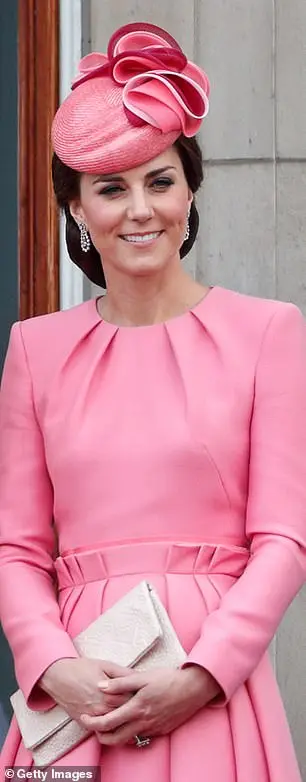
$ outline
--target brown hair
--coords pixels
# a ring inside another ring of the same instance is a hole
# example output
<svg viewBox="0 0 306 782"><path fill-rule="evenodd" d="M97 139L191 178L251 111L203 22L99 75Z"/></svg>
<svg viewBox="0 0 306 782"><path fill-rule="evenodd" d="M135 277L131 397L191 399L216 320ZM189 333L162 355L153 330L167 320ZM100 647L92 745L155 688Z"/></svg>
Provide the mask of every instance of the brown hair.
<svg viewBox="0 0 306 782"><path fill-rule="evenodd" d="M79 229L76 222L70 212L69 203L80 196L80 172L74 170L64 164L54 152L52 162L52 174L54 191L58 205L65 215L66 219L66 242L69 255L71 259L84 273L91 281L102 288L106 288L106 282L99 253L91 242L89 251L85 253L81 250ZM187 182L191 192L196 193L200 187L203 179L203 162L201 150L196 138L187 138L181 135L174 145L180 157ZM195 242L199 225L199 215L193 199L190 212L189 223L190 231L189 236L180 249L180 258L185 257Z"/></svg>

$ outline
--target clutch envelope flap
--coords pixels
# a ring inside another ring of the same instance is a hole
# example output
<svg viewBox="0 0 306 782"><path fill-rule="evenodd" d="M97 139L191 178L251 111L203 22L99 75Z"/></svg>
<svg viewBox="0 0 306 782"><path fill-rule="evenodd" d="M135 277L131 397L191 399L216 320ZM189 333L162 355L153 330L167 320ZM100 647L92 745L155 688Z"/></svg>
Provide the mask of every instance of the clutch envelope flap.
<svg viewBox="0 0 306 782"><path fill-rule="evenodd" d="M74 639L74 644L81 657L82 656L115 662L123 666L130 667L136 664L141 657L153 647L162 633L160 624L150 596L150 592L146 581L142 581L125 595L108 610L101 615Z"/></svg>

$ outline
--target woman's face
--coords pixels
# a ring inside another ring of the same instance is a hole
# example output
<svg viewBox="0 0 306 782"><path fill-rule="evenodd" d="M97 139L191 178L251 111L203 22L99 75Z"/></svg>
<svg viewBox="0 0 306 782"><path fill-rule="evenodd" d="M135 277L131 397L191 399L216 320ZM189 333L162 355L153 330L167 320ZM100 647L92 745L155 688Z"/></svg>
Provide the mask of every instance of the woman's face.
<svg viewBox="0 0 306 782"><path fill-rule="evenodd" d="M175 148L171 147L151 161L136 168L115 175L98 175L82 174L80 182L80 199L70 204L71 213L78 222L84 222L90 234L93 243L101 256L105 273L115 269L133 276L150 274L160 270L174 257L179 258L179 250L183 242L186 229L188 209L192 199L192 194L188 187L180 158Z"/></svg>

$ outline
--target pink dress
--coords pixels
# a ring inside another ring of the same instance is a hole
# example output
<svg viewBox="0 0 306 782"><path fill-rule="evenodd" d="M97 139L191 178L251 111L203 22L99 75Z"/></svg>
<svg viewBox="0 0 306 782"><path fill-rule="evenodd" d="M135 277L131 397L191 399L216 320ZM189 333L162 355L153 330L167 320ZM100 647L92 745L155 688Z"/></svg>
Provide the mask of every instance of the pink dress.
<svg viewBox="0 0 306 782"><path fill-rule="evenodd" d="M76 655L71 638L144 577L157 587L190 660L199 663L214 675L224 690L224 703L205 708L170 735L155 738L146 750L133 747L103 748L93 735L59 761L58 765L101 765L103 782L205 782L299 782L300 776L284 711L266 650L286 609L306 578L306 335L304 318L294 305L257 299L215 287L200 304L181 316L147 327L117 327L101 320L93 300L71 310L29 320L13 327L4 373L1 398L0 522L1 528L0 595L3 626L14 656L17 680L32 707L47 707L51 701L34 685L47 666L59 658ZM24 747L14 718L2 754L2 765L31 765L31 755ZM54 562L53 516L57 533L59 554ZM59 597L57 603L52 577L57 574Z"/></svg>

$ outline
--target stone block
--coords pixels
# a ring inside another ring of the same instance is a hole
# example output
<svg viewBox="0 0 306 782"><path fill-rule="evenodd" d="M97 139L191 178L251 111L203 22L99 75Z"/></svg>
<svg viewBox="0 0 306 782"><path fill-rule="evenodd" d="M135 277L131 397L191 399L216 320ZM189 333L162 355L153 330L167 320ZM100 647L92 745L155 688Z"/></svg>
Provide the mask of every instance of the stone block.
<svg viewBox="0 0 306 782"><path fill-rule="evenodd" d="M275 298L275 244L274 169L273 163L233 164L207 165L205 180L198 200L201 216L200 236L197 249L198 265L197 276L203 283L218 284L249 294L270 298Z"/></svg>
<svg viewBox="0 0 306 782"><path fill-rule="evenodd" d="M306 209L306 163L295 162L289 163L284 162L277 165L276 185L277 189L276 201L277 205L276 224L276 258L277 296L282 300L291 301L301 307L306 317L306 221L305 217Z"/></svg>
<svg viewBox="0 0 306 782"><path fill-rule="evenodd" d="M306 103L305 99L306 91L306 5L305 0L295 0L291 2L287 0L275 0L276 4L276 109L277 153L279 157L294 158L306 158Z"/></svg>
<svg viewBox="0 0 306 782"><path fill-rule="evenodd" d="M196 26L195 52L197 60L207 71L212 84L211 103L211 110L201 135L207 159L272 158L274 151L274 119L273 72L273 3L262 0L198 0L197 5L198 22Z"/></svg>

